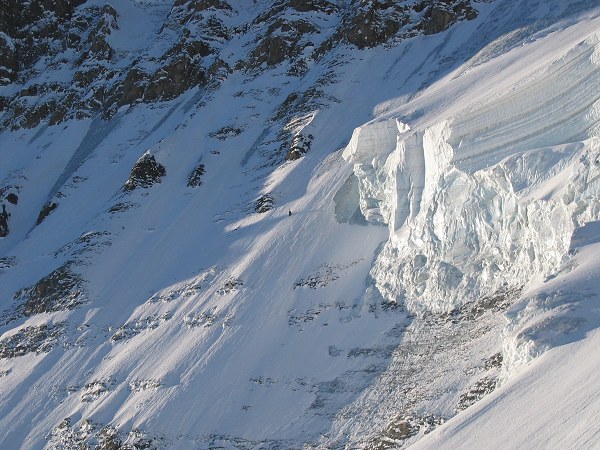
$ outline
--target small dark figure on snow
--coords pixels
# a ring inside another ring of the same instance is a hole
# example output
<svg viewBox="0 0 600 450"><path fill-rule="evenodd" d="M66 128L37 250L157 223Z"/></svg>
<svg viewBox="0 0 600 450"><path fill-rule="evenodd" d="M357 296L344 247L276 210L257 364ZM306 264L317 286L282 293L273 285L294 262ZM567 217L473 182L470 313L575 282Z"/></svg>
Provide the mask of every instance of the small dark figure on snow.
<svg viewBox="0 0 600 450"><path fill-rule="evenodd" d="M291 216L292 214L291 210L288 211L288 216Z"/></svg>

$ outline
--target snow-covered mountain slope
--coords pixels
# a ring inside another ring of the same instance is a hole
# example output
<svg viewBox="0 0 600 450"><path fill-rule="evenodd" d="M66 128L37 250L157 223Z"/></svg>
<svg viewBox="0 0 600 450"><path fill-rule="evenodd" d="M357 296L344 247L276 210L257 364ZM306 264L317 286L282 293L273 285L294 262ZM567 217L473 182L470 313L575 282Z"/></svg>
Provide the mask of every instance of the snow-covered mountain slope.
<svg viewBox="0 0 600 450"><path fill-rule="evenodd" d="M599 267L597 259L599 230L598 222L591 222L576 231L571 244L573 270L567 275L559 276L532 291L509 315L528 325L512 332L522 340L540 346L555 346L533 361L516 376L509 379L497 390L416 444L413 448L499 448L597 448L600 430L594 424L600 402L595 382L599 361L596 349L599 341L598 324L600 309L597 304Z"/></svg>
<svg viewBox="0 0 600 450"><path fill-rule="evenodd" d="M54 2L52 6L2 4L2 130L0 141L0 448L303 448L498 447L500 430L520 428L502 443L515 447L593 447L599 429L592 419L600 409L592 376L598 365L592 349L599 333L597 259L600 178L599 101L600 7L593 1L496 0L492 2L366 1L121 1L93 1ZM536 420L525 421L525 412L533 403Z"/></svg>

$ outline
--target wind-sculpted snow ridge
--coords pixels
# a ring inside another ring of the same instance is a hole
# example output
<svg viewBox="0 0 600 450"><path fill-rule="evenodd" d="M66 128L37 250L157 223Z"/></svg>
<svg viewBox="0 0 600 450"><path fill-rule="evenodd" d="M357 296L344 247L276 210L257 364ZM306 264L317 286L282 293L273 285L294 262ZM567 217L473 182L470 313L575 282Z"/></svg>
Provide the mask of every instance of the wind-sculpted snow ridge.
<svg viewBox="0 0 600 450"><path fill-rule="evenodd" d="M371 123L357 129L343 156L355 164L354 174L358 177L361 211L368 221L388 223L391 235L371 272L379 291L390 301L407 304L412 310L450 311L466 301L524 286L537 277L547 277L557 270L567 255L571 237L575 228L598 218L597 187L593 181L597 170L598 144L597 134L600 108L597 80L600 73L598 36L593 36L544 69L530 76L510 91L432 126L414 131L397 119Z"/></svg>

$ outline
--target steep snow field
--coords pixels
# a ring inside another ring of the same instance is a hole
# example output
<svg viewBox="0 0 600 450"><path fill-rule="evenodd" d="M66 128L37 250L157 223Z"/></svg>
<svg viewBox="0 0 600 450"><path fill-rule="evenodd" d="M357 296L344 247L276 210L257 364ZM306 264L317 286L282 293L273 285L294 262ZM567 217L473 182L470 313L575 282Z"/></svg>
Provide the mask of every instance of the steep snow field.
<svg viewBox="0 0 600 450"><path fill-rule="evenodd" d="M195 87L171 102L123 107L111 120L91 119L0 133L0 181L18 192L19 204L10 207L10 234L0 240L0 448L70 448L118 443L126 448L402 448L592 448L598 445L600 404L595 378L600 362L595 352L599 339L600 135L600 8L592 1L499 0L478 4L479 17L432 36L419 36L388 47L361 50L341 45L299 79L287 75L284 66L257 75L234 73L213 93ZM295 161L272 161L279 146L274 117L285 98L318 82L323 90L310 111L293 112L286 126L313 138L308 154ZM159 51L146 43L155 33L168 3L131 1L117 7L125 30L112 36L119 51ZM151 156L167 170L160 182L146 188L122 189L141 156ZM203 164L200 186L187 186L191 171ZM274 207L260 214L255 206L265 194ZM58 204L36 227L43 205ZM245 47L241 38L228 44L231 55ZM248 5L237 8L239 16L253 14Z"/></svg>

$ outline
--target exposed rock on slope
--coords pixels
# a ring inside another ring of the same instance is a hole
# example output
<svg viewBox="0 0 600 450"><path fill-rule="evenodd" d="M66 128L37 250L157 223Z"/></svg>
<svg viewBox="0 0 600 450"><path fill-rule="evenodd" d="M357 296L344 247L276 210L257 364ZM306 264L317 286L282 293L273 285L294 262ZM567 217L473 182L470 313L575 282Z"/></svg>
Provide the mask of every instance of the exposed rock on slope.
<svg viewBox="0 0 600 450"><path fill-rule="evenodd" d="M23 328L7 338L0 340L0 359L16 358L31 353L46 353L56 346L58 340L64 332L64 323L58 323L49 325L31 326Z"/></svg>
<svg viewBox="0 0 600 450"><path fill-rule="evenodd" d="M58 206L58 203L51 201L50 201L43 206L38 215L36 222L37 225L41 224Z"/></svg>
<svg viewBox="0 0 600 450"><path fill-rule="evenodd" d="M0 237L6 237L10 230L9 224L10 212L18 203L19 198L18 196L19 190L18 186L10 185L0 189L0 205L1 209L0 214Z"/></svg>
<svg viewBox="0 0 600 450"><path fill-rule="evenodd" d="M8 222L9 214L6 210L6 206L2 203L2 210L0 213L0 237L5 237L8 235L9 231Z"/></svg>
<svg viewBox="0 0 600 450"><path fill-rule="evenodd" d="M204 164L199 164L199 165L195 167L193 171L190 174L188 178L187 186L190 187L197 187L202 185L202 176L203 176L205 172L205 168Z"/></svg>
<svg viewBox="0 0 600 450"><path fill-rule="evenodd" d="M80 276L73 271L74 263L70 262L63 265L41 279L32 286L22 289L13 295L13 301L17 304L13 309L5 312L0 320L5 324L23 317L30 317L38 314L68 310L72 309L85 302L85 296L83 292L83 286L84 282Z"/></svg>
<svg viewBox="0 0 600 450"><path fill-rule="evenodd" d="M468 0L454 0L445 2L374 0L354 0L347 10L328 0L282 0L244 24L237 21L239 7L224 1L177 0L170 9L161 27L148 37L162 43L155 51L148 43L143 48L131 50L119 42L122 26L129 27L115 8L107 4L101 7L82 0L53 2L18 2L7 0L1 9L5 32L0 35L0 84L15 86L2 97L6 112L2 118L2 128L33 128L42 123L58 124L70 118L83 119L101 114L105 119L113 116L119 107L144 102L168 101L193 88L216 87L235 70L254 72L271 68L285 62L290 64L288 74L302 77L311 62L324 56L335 44L344 43L364 48L425 33L436 33L459 21L476 17L477 13ZM243 41L250 32L254 37L247 54L234 60L220 52L233 39ZM43 61L46 73L61 73L60 81L48 81L34 66ZM161 5L156 4L157 15Z"/></svg>
<svg viewBox="0 0 600 450"><path fill-rule="evenodd" d="M381 0L354 0L348 12L344 16L340 25L333 36L322 47L318 52L321 53L339 42L344 42L354 45L359 48L369 48L392 41L408 38L422 33L429 34L434 34L442 31L452 24L462 20L472 20L477 17L477 11L468 0L456 0L434 1L429 0L407 1Z"/></svg>
<svg viewBox="0 0 600 450"><path fill-rule="evenodd" d="M142 157L140 157L131 170L131 173L124 185L124 191L131 191L139 187L144 188L148 188L155 184L160 182L162 178L166 175L166 170L164 166L157 162L154 156L146 152Z"/></svg>
<svg viewBox="0 0 600 450"><path fill-rule="evenodd" d="M254 208L255 212L261 214L266 212L272 209L274 205L274 200L272 196L268 194L263 194L255 201Z"/></svg>

